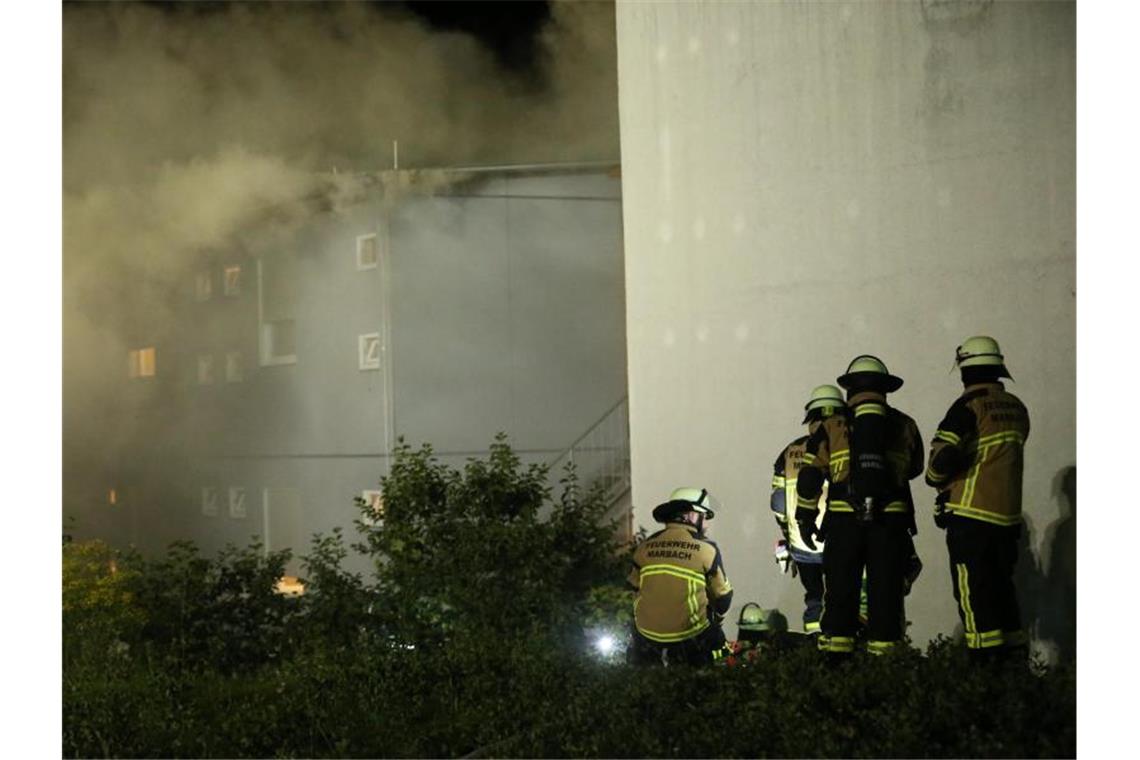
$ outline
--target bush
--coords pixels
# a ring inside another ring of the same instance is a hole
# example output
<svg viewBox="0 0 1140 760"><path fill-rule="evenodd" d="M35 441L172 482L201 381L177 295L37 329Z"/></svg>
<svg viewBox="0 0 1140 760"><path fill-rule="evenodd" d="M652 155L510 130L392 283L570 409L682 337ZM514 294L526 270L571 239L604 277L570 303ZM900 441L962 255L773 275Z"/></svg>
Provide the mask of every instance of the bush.
<svg viewBox="0 0 1140 760"><path fill-rule="evenodd" d="M587 627L622 631L630 617L630 594L619 587L624 555L599 520L604 506L597 492L581 492L571 471L557 503L549 497L542 468L523 468L500 438L487 461L471 461L460 473L438 465L427 446L415 452L402 445L391 475L382 483L389 512L383 526L361 523L358 546L376 561L373 580L340 569L348 551L340 531L316 537L303 563L309 588L303 597L289 600L272 592L288 556L253 545L205 559L190 544L175 544L165 558L149 561L94 543L64 547L64 756L312 757L791 756L1073 756L1075 752L1075 669L970 667L961 648L940 639L922 653L906 647L880 659L861 655L847 665L828 669L812 648L769 645L746 667L637 669L595 655L579 633Z"/></svg>
<svg viewBox="0 0 1140 760"><path fill-rule="evenodd" d="M129 563L123 561L121 554L100 541L76 542L68 540L63 545L62 602L65 664L85 658L112 658L124 652L131 642L136 641L145 619L144 609L137 601L132 589L138 575Z"/></svg>
<svg viewBox="0 0 1140 760"><path fill-rule="evenodd" d="M374 558L378 592L389 620L410 640L430 642L442 635L506 638L560 635L579 626L593 588L622 583L623 556L613 542L615 526L601 522L606 506L598 490L581 493L572 468L563 481L563 493L557 502L552 501L545 466L534 465L524 468L501 434L491 446L488 461L470 460L462 473L434 461L430 445L414 450L400 442L391 474L382 481L386 516L382 524L371 524L364 513L356 525L363 538L356 548Z"/></svg>

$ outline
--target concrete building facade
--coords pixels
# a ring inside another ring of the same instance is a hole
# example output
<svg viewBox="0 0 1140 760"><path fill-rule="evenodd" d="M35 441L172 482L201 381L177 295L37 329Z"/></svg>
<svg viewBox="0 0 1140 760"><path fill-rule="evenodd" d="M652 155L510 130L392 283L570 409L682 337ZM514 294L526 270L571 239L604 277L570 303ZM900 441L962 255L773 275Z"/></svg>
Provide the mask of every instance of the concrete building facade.
<svg viewBox="0 0 1140 760"><path fill-rule="evenodd" d="M399 436L415 447L430 442L441 461L458 468L471 456L483 456L500 430L525 462L555 462L597 421L625 413L625 356L620 177L615 166L523 167L433 172L427 184L414 172L390 172L356 206L315 216L279 247L224 250L203 255L175 297L175 328L138 324L122 387L123 413L134 429L111 466L92 480L73 470L65 478L94 485L70 488L65 512L80 516L80 532L156 551L174 539L192 539L208 551L255 537L271 548L306 552L311 534L340 526L351 536L355 497L378 487Z"/></svg>
<svg viewBox="0 0 1140 760"><path fill-rule="evenodd" d="M677 485L706 486L727 505L713 526L739 599L778 608L798 627L803 595L797 581L777 575L771 549L779 534L767 506L773 459L801 431L802 407L812 386L833 382L856 354L874 353L907 382L890 401L914 417L927 441L961 387L951 368L955 347L971 334L997 337L1016 381L1008 386L1030 409L1033 427L1026 451L1025 495L1028 553L1018 573L1025 615L1040 648L1055 653L1075 638L1074 571L1068 571L1076 507L1065 484L1075 479L1075 11L1073 3L925 0L918 2L619 3L617 10L631 440L635 523L651 526L650 510ZM933 491L917 482L918 548L926 569L908 603L911 636L920 644L957 626L943 535L931 522Z"/></svg>

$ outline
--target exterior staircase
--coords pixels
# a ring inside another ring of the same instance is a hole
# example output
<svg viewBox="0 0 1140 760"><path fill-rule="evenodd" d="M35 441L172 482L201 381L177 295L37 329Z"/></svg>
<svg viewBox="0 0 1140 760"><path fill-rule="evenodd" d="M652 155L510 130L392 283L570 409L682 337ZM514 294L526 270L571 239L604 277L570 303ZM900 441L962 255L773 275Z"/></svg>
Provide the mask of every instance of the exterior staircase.
<svg viewBox="0 0 1140 760"><path fill-rule="evenodd" d="M549 475L555 486L563 475L565 466L571 462L575 467L581 489L589 489L601 483L608 508L604 519L620 518L618 535L624 539L632 538L631 472L628 415L628 396L625 396L609 409L565 450L550 462Z"/></svg>

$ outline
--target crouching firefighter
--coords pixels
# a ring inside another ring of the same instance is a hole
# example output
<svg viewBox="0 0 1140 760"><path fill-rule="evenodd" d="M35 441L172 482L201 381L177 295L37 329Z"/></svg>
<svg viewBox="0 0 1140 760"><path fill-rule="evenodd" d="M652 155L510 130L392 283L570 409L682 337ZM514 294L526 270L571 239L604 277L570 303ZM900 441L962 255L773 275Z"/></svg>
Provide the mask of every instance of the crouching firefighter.
<svg viewBox="0 0 1140 760"><path fill-rule="evenodd" d="M824 420L808 440L798 481L796 519L805 542L813 546L816 535L826 538L823 558L825 590L819 649L843 657L853 652L859 627L860 586L865 569L867 580L867 611L866 644L869 653L882 654L901 640L905 627L903 601L905 581L913 545L914 510L908 482L922 473L924 450L915 420L886 404L886 395L902 386L903 380L890 374L881 359L861 354L836 381L847 391L847 407ZM825 481L830 483L823 527L816 529L817 503Z"/></svg>
<svg viewBox="0 0 1140 760"><path fill-rule="evenodd" d="M832 385L820 385L813 389L806 405L803 423L808 425L808 435L798 437L785 447L775 461L770 505L784 538L776 546L776 561L786 574L791 566L793 577L798 575L805 591L803 621L804 633L817 635L820 631L820 619L823 608L823 547L816 544L809 548L802 537L794 514L797 501L796 491L798 475L801 468L809 436L819 428L823 421L846 406L840 389ZM793 507L789 516L788 504Z"/></svg>
<svg viewBox="0 0 1140 760"><path fill-rule="evenodd" d="M704 522L714 518L717 504L706 489L680 488L673 491L669 500L653 509L653 518L666 526L642 541L635 550L629 582L637 592L634 609L634 631L629 652L632 664L659 664L664 661L697 664L712 663L730 654L722 627L722 621L731 604L732 588L726 576L721 553L716 544L705 537Z"/></svg>

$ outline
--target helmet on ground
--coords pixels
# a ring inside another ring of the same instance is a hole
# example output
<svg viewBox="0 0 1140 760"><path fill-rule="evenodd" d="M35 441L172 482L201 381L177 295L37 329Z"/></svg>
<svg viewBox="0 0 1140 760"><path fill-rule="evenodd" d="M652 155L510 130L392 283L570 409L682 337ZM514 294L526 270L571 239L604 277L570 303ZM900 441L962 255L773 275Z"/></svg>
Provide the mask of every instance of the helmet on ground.
<svg viewBox="0 0 1140 760"><path fill-rule="evenodd" d="M718 503L706 489L682 487L674 490L671 494L669 500L655 507L652 514L654 520L658 522L666 522L675 518L679 515L690 511L703 515L705 519L713 519L715 515L715 510L720 508Z"/></svg>
<svg viewBox="0 0 1140 760"><path fill-rule="evenodd" d="M956 348L955 363L959 368L975 366L993 366L999 368L998 375L1013 379L1004 365L1004 358L996 340L988 336L972 336Z"/></svg>
<svg viewBox="0 0 1140 760"><path fill-rule="evenodd" d="M768 613L755 602L748 602L741 610L737 624L739 629L753 631L768 631L769 629L767 622Z"/></svg>
<svg viewBox="0 0 1140 760"><path fill-rule="evenodd" d="M819 385L812 390L808 401L804 408L806 413L803 422L807 422L811 411L818 409L833 409L843 407L845 403L841 389L833 385Z"/></svg>
<svg viewBox="0 0 1140 760"><path fill-rule="evenodd" d="M861 355L854 358L848 366L846 373L837 378L838 384L845 389L851 390L853 386L875 383L886 393L894 392L903 385L903 379L890 374L885 364L879 359L872 355Z"/></svg>

